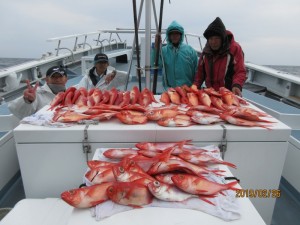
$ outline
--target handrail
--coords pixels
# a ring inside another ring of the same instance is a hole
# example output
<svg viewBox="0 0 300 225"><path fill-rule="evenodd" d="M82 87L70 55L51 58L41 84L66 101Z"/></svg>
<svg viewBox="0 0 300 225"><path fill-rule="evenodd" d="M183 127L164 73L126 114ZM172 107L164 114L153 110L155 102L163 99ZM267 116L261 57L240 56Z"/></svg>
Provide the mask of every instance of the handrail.
<svg viewBox="0 0 300 225"><path fill-rule="evenodd" d="M85 49L85 45L88 45L91 51L91 54L93 54L93 50L92 46L88 43L80 43L79 42L78 47L81 47L82 45L83 49Z"/></svg>
<svg viewBox="0 0 300 225"><path fill-rule="evenodd" d="M59 40L70 39L75 37L79 37L92 35L101 33L101 31L96 31L98 32L92 32L81 34L70 35L57 37L47 39L48 42L59 41Z"/></svg>
<svg viewBox="0 0 300 225"><path fill-rule="evenodd" d="M96 44L97 46L100 42L101 46L104 40L107 40L110 45L112 43L109 43L113 40L115 40L117 44L123 42L119 35L120 34L130 34L135 32L134 29L130 28L117 28L115 29L109 29L99 30L95 32L91 32L87 33L79 34L64 36L52 38L47 39L47 41L53 42L54 41L58 41L58 45L56 50L61 49L60 46L62 40L70 39L75 38L74 52L75 50L76 52L77 42L79 37L84 37L84 43L87 43L87 37L93 35L98 34L98 36L97 40L93 40L97 42ZM185 42L188 43L188 38L186 37L194 37L198 38L198 41L200 46L201 52L203 48L202 46L201 39L202 38L204 37L193 33L185 33ZM100 35L102 34L109 34L109 38L107 39L100 40ZM116 34L120 42L117 41L116 39L112 39L112 34ZM151 34L155 34L157 32L156 29L151 29ZM145 29L139 29L138 33L145 33ZM166 29L162 29L160 34L166 34ZM58 55L58 51L57 50L56 55Z"/></svg>

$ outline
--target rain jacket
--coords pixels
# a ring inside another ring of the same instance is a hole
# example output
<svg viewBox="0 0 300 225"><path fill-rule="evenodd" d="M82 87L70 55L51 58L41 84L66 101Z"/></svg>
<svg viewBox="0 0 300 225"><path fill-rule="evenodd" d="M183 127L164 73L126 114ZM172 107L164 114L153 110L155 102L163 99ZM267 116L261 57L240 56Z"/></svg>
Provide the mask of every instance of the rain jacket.
<svg viewBox="0 0 300 225"><path fill-rule="evenodd" d="M230 31L226 30L221 20L218 18L211 23L205 31L204 35L207 39L214 35L220 35L223 41L223 45L218 52L213 52L207 42L203 50L202 54L200 56L198 64L198 68L194 83L195 83L199 89L205 81L206 87L212 87L217 90L221 87L225 87L230 90L234 87L238 87L241 91L243 86L246 79L246 69L244 63L244 54L240 45L234 40L234 36Z"/></svg>
<svg viewBox="0 0 300 225"><path fill-rule="evenodd" d="M165 79L163 79L163 84L165 89L172 87L181 86L185 84L189 86L193 84L194 79L197 69L197 65L198 59L196 51L190 46L184 43L183 44L184 34L184 28L174 20L167 29L167 35L166 37L167 41L167 45L162 47L162 55L165 67ZM170 31L174 31L172 30L177 30L182 33L180 43L177 48L172 44L169 38Z"/></svg>
<svg viewBox="0 0 300 225"><path fill-rule="evenodd" d="M43 86L37 89L36 94L36 100L31 103L26 103L22 95L21 97L20 97L8 103L8 107L11 113L13 114L20 119L22 119L27 116L29 116L33 114L41 109L52 101L55 96L48 85L44 84Z"/></svg>
<svg viewBox="0 0 300 225"><path fill-rule="evenodd" d="M95 70L96 68L94 67L89 70L89 73L84 76L81 80L77 86L77 88L83 87L89 90L92 88L99 88L100 90L107 89L107 88L109 84L106 84L105 81L106 75L112 73L114 69L114 68L109 66L105 72L104 73L104 74L98 82L96 81L95 80Z"/></svg>

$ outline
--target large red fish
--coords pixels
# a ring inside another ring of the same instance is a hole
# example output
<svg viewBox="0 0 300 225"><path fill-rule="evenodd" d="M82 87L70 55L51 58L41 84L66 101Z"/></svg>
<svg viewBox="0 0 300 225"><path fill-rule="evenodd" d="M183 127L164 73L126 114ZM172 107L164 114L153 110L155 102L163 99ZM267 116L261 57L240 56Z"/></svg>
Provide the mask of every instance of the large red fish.
<svg viewBox="0 0 300 225"><path fill-rule="evenodd" d="M107 194L110 199L114 202L122 205L126 205L138 208L143 207L141 206L149 204L152 202L153 198L152 194L151 194L146 186L138 182L133 181L135 182L118 182L110 186L107 190Z"/></svg>
<svg viewBox="0 0 300 225"><path fill-rule="evenodd" d="M184 141L176 142L140 142L134 145L139 149L144 150L149 150L153 151L158 150L162 150L166 149L170 147L173 147L177 145L183 145L188 143L192 141L190 140L182 140Z"/></svg>
<svg viewBox="0 0 300 225"><path fill-rule="evenodd" d="M175 175L171 178L173 182L176 186L182 190L191 194L211 195L215 195L221 191L230 189L232 190L236 190L239 189L232 186L235 186L238 182L239 181L235 181L227 184L221 184L207 180L206 178L187 174L182 174L178 175Z"/></svg>
<svg viewBox="0 0 300 225"><path fill-rule="evenodd" d="M138 154L137 151L131 148L110 148L112 149L108 149L102 154L106 157L112 159L121 159L125 157L125 156L132 155L136 155Z"/></svg>
<svg viewBox="0 0 300 225"><path fill-rule="evenodd" d="M151 193L157 198L164 201L179 202L184 201L190 198L194 197L198 197L197 195L193 195L189 193L185 192L173 185L165 184L166 183L161 183L158 181L153 181L148 184L148 188Z"/></svg>
<svg viewBox="0 0 300 225"><path fill-rule="evenodd" d="M104 183L87 187L84 187L63 192L61 195L61 198L70 205L77 208L88 208L96 205L108 200L108 197L106 193L107 188L113 184L113 183L109 182L108 183Z"/></svg>
<svg viewBox="0 0 300 225"><path fill-rule="evenodd" d="M233 168L237 168L235 167L237 166L232 163L217 159L207 154L193 154L190 152L184 152L177 155L181 158L186 161L199 166L203 165L212 164L223 164L229 166Z"/></svg>

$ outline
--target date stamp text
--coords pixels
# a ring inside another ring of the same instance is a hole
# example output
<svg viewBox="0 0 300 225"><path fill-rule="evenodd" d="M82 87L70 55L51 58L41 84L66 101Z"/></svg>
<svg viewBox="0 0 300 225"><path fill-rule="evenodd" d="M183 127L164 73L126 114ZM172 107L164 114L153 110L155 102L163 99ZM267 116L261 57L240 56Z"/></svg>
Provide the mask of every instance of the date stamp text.
<svg viewBox="0 0 300 225"><path fill-rule="evenodd" d="M238 189L240 190L236 190L236 198L245 198L243 197L250 198L280 198L281 194L281 190L277 189Z"/></svg>

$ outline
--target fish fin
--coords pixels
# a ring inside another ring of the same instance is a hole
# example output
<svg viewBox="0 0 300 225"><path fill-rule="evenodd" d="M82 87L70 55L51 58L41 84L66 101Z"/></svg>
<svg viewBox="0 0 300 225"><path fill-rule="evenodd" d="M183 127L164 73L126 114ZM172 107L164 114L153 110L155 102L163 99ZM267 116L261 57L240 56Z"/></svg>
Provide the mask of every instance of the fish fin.
<svg viewBox="0 0 300 225"><path fill-rule="evenodd" d="M207 199L207 196L203 197L204 196L199 196L199 200L200 198L201 200L206 202L210 204L215 206L215 204Z"/></svg>
<svg viewBox="0 0 300 225"><path fill-rule="evenodd" d="M238 167L234 164L226 161L223 161L222 164L226 165L235 169Z"/></svg>
<svg viewBox="0 0 300 225"><path fill-rule="evenodd" d="M236 181L235 181L227 184L225 184L227 188L227 189L234 190L240 190L240 188L232 187L240 182Z"/></svg>
<svg viewBox="0 0 300 225"><path fill-rule="evenodd" d="M128 206L135 208L144 208L141 206L129 204Z"/></svg>

